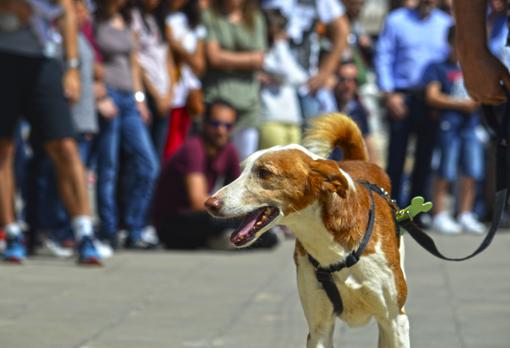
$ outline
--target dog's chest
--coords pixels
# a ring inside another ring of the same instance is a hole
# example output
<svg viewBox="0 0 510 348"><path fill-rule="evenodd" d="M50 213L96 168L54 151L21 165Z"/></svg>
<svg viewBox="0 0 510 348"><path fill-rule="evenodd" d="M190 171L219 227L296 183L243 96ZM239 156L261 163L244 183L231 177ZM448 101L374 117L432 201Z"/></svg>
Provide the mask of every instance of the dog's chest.
<svg viewBox="0 0 510 348"><path fill-rule="evenodd" d="M364 325L369 321L372 316L383 316L387 315L387 304L395 301L396 297L396 290L393 274L386 261L383 254L378 252L361 258L359 263L352 267L333 274L333 278L342 298L343 306L343 312L339 317L351 327L355 327ZM299 263L298 272L302 272L309 273L305 276L301 277L300 287L311 287L318 290L313 292L307 291L303 292L309 294L314 293L315 297L303 298L302 300L308 302L312 307L319 303L329 302L330 301L322 287L315 277L314 269L308 262L306 258L302 258Z"/></svg>

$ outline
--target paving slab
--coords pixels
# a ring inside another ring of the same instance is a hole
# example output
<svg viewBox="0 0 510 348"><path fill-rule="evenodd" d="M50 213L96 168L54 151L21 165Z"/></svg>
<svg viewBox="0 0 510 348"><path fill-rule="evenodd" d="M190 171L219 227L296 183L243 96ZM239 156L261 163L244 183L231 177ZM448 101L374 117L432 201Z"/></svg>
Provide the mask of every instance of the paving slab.
<svg viewBox="0 0 510 348"><path fill-rule="evenodd" d="M293 241L288 240L273 251L227 252L202 251L188 252L167 251L135 252L121 251L102 268L77 267L73 261L40 256L31 259L23 266L0 265L0 347L13 348L151 348L168 347L285 348L305 346L307 329L298 298L293 260ZM411 324L412 347L479 348L510 348L510 233L503 231L486 252L472 260L458 263L441 261L421 249L413 240L406 237L406 267L409 289L407 308ZM335 346L340 347L377 347L377 328L373 320L367 327L352 329L339 322L335 331ZM446 237L435 235L438 245L447 255L460 256L473 250L481 241L481 237L465 236Z"/></svg>

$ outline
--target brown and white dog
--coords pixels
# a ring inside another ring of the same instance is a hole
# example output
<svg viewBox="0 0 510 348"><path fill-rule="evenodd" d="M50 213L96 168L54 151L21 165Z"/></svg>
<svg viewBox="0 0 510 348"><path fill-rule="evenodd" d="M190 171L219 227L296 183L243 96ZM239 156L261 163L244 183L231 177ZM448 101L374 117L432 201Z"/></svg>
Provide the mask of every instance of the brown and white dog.
<svg viewBox="0 0 510 348"><path fill-rule="evenodd" d="M323 268L345 259L346 255L358 247L367 228L370 203L369 190L357 180L366 180L390 192L390 182L384 171L375 164L367 162L367 154L360 130L349 117L338 114L329 114L315 119L304 141L305 147L298 145L279 146L256 152L245 161L242 173L238 179L221 189L207 200L206 205L212 215L224 218L245 216L243 224L231 235L231 242L238 247L247 247L275 224L287 225L297 237L294 257L297 269L297 279L300 298L309 327L307 348L332 347L335 317L332 304L316 277L314 268L308 258L309 253ZM390 205L381 195L373 194L375 206L375 221L372 236L358 263L333 274L333 280L343 299L343 311L339 317L351 327L364 325L373 317L377 320L379 331L379 347L409 347L409 321L404 309L407 293L407 287L403 270L403 241L397 235ZM342 148L345 160L340 162L324 159L336 145Z"/></svg>

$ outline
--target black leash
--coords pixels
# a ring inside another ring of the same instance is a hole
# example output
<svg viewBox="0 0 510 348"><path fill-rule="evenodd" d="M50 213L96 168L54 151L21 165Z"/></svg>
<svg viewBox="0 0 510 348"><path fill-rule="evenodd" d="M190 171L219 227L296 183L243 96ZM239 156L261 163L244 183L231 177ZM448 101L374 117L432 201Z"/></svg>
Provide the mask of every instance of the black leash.
<svg viewBox="0 0 510 348"><path fill-rule="evenodd" d="M410 219L400 221L399 225L406 229L413 239L420 245L432 254L441 259L451 261L461 261L469 259L477 255L486 249L491 243L500 225L506 206L508 191L508 183L509 179L508 174L509 130L510 122L510 95L506 89L505 90L507 97L504 113L500 121L498 120L494 106L482 105L486 126L492 136L496 138L497 145L496 154L496 182L495 209L492 222L488 232L481 244L476 250L467 256L458 258L452 258L444 256L438 249L433 240Z"/></svg>
<svg viewBox="0 0 510 348"><path fill-rule="evenodd" d="M375 217L375 206L372 191L373 191L381 195L386 192L377 186L365 181L358 181L368 189L370 200L370 207L368 217L368 221L364 236L358 248L350 253L341 261L326 267L320 266L319 262L309 254L308 255L309 260L315 269L316 278L321 284L329 299L333 305L335 315L340 315L343 311L343 303L340 293L333 280L332 274L346 268L348 268L356 264L363 253L372 235Z"/></svg>

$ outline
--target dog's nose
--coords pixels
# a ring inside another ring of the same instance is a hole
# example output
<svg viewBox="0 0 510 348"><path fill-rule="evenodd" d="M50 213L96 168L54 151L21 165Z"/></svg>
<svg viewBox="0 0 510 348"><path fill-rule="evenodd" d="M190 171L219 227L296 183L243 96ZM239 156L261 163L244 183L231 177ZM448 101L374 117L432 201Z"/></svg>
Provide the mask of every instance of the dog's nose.
<svg viewBox="0 0 510 348"><path fill-rule="evenodd" d="M205 205L208 210L213 213L216 213L221 209L222 205L222 201L219 199L213 196L211 196L206 200Z"/></svg>

